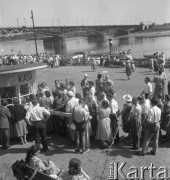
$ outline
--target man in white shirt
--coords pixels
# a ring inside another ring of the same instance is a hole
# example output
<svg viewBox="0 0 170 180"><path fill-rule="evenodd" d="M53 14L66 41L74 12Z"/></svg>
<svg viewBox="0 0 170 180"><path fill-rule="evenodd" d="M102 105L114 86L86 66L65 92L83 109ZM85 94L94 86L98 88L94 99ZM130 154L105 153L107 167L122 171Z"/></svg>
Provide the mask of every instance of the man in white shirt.
<svg viewBox="0 0 170 180"><path fill-rule="evenodd" d="M141 130L141 117L142 109L139 103L137 98L133 98L132 101L132 105L133 103L134 107L132 111L130 120L131 134L133 146L132 149L136 149L136 150L140 148L140 144Z"/></svg>
<svg viewBox="0 0 170 180"><path fill-rule="evenodd" d="M114 98L115 94L113 91L113 94L109 93L108 95L107 93L107 99L109 102L110 107L111 111L110 116L111 124L112 132L113 136L112 134L114 141L114 143L117 144L119 143L119 134L118 121L117 116L118 108L118 104L116 100Z"/></svg>
<svg viewBox="0 0 170 180"><path fill-rule="evenodd" d="M145 99L148 99L152 92L152 84L150 82L150 78L149 77L145 77L145 82L146 84L144 90L142 91L141 96L144 94L145 95Z"/></svg>
<svg viewBox="0 0 170 180"><path fill-rule="evenodd" d="M43 107L39 107L38 105L38 101L35 99L33 99L32 102L33 107L29 108L29 109L26 115L26 119L29 125L34 126L34 133L35 142L36 144L40 144L42 141L43 150L44 152L48 150L47 140L46 135L46 126L45 121L47 121L48 120L50 116L50 112L46 109ZM41 140L40 142L40 138L41 136Z"/></svg>
<svg viewBox="0 0 170 180"><path fill-rule="evenodd" d="M69 99L67 103L66 102L66 106L65 111L68 113L72 113L74 108L75 107L79 105L79 98L78 100L75 96L74 98L74 95L72 91L68 91L67 94L68 99ZM73 130L71 130L72 118L69 118L68 121L69 121L68 123L70 127L70 134L72 142L71 144L74 144L75 138L75 131Z"/></svg>
<svg viewBox="0 0 170 180"><path fill-rule="evenodd" d="M151 108L150 100L148 99L144 99L144 98L143 96L139 96L138 98L139 104L140 104L142 109L141 120L142 127L141 134L141 141L140 141L142 145L144 139L146 128L146 122L145 122L148 117L148 113L150 108Z"/></svg>
<svg viewBox="0 0 170 180"><path fill-rule="evenodd" d="M152 155L156 155L156 154L158 147L159 134L160 128L161 111L160 108L157 107L157 100L154 96L151 100L151 102L152 108L148 111L147 128L145 134L144 142L143 143L142 147L142 151L136 153L137 155L144 156L148 147L150 141L153 136L153 150L149 153Z"/></svg>
<svg viewBox="0 0 170 180"><path fill-rule="evenodd" d="M94 86L94 82L93 81L89 81L89 92L88 96L90 97L91 96L94 101L96 101L95 97L95 93L96 91Z"/></svg>

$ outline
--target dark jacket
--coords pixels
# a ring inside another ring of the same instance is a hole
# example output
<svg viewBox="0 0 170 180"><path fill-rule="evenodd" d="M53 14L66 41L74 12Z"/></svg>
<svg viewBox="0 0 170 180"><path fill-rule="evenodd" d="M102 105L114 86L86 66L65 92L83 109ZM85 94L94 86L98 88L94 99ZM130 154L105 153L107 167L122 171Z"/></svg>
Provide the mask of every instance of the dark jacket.
<svg viewBox="0 0 170 180"><path fill-rule="evenodd" d="M11 109L11 119L13 123L15 123L24 119L25 119L26 115L26 110L23 105L19 104L17 105L13 105L15 106L11 107L10 111Z"/></svg>
<svg viewBox="0 0 170 180"><path fill-rule="evenodd" d="M8 108L3 106L0 106L0 128L3 129L9 129L9 123L8 119L11 118L11 114Z"/></svg>

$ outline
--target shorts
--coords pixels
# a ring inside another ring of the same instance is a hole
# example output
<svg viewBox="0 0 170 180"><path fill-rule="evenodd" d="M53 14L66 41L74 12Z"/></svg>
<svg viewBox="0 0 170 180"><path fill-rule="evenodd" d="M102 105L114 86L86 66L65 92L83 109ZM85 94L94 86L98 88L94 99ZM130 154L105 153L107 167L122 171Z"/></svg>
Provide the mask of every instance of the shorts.
<svg viewBox="0 0 170 180"><path fill-rule="evenodd" d="M74 121L75 127L76 127L76 131L83 132L86 130L86 126L85 121L79 122Z"/></svg>

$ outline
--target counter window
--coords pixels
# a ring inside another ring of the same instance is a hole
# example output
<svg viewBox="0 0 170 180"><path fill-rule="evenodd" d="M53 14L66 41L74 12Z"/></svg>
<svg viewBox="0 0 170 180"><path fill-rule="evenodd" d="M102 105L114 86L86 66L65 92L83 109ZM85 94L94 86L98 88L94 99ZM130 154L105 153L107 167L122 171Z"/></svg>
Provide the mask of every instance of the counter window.
<svg viewBox="0 0 170 180"><path fill-rule="evenodd" d="M20 92L21 96L28 94L31 92L30 85L28 84L22 84L24 85L20 85Z"/></svg>
<svg viewBox="0 0 170 180"><path fill-rule="evenodd" d="M12 99L17 97L16 87L14 86L10 87L8 87L0 88L0 94L1 100L6 99L8 103L8 104L12 104Z"/></svg>
<svg viewBox="0 0 170 180"><path fill-rule="evenodd" d="M30 83L26 84L20 85L20 89L21 101L22 104L28 103L27 102L29 98L30 94L33 94L33 83Z"/></svg>
<svg viewBox="0 0 170 180"><path fill-rule="evenodd" d="M25 96L33 93L33 83L30 83L26 84L20 85L20 94L21 96Z"/></svg>

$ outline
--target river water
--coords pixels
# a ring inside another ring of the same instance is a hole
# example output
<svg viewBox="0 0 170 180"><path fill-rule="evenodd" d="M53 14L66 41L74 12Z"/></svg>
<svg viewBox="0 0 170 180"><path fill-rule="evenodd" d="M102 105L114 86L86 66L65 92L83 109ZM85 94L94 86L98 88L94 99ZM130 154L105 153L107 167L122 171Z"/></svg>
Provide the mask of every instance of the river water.
<svg viewBox="0 0 170 180"><path fill-rule="evenodd" d="M57 54L55 53L64 54L69 54L80 51L102 51L109 52L109 37L98 35L91 37L82 37L66 38L62 40L58 41L48 41L48 45L47 43L46 45L44 40L37 40L38 52L39 53L48 52L46 53ZM167 58L169 58L170 56L170 36L166 36L162 37L122 37L116 38L112 37L113 46L112 50L115 51L119 45L123 49L127 50L128 49L132 49L133 51L134 57L138 58L139 57L143 57L143 55L152 54L155 52L159 53L164 52ZM29 41L21 40L14 40L16 41L12 41L0 42L0 46L1 54L15 54L19 52L23 54L34 54L35 52L35 43L33 40Z"/></svg>

